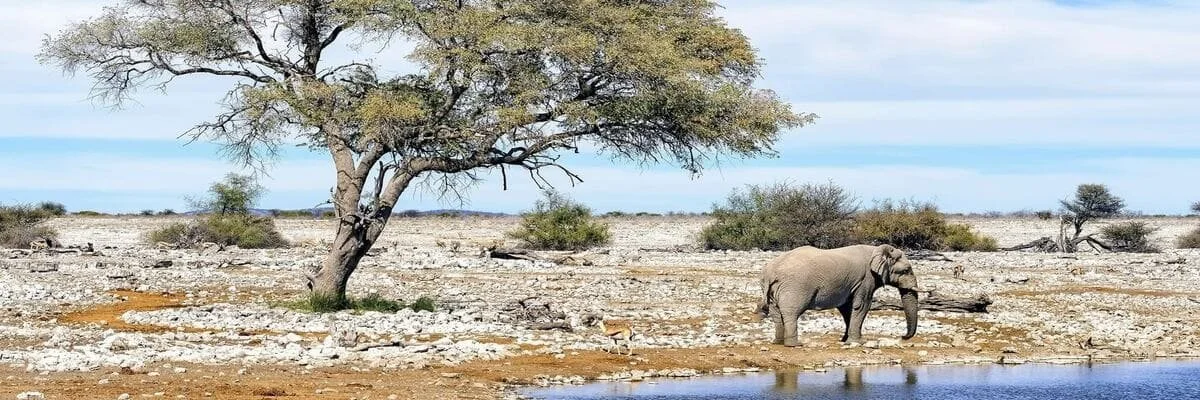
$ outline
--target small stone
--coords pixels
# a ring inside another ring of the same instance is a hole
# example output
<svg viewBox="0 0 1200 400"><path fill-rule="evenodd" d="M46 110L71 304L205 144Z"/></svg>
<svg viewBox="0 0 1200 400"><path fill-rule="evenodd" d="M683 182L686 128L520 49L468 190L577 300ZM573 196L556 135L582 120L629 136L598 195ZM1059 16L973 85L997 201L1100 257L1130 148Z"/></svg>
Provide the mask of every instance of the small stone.
<svg viewBox="0 0 1200 400"><path fill-rule="evenodd" d="M44 395L40 392L32 391L30 392L24 392L20 393L15 397L19 400L41 400L45 399Z"/></svg>
<svg viewBox="0 0 1200 400"><path fill-rule="evenodd" d="M108 379L102 379L97 382L98 385L104 385L110 383L110 380Z"/></svg>
<svg viewBox="0 0 1200 400"><path fill-rule="evenodd" d="M129 400L131 397L131 395L127 393L123 393L117 397L117 400Z"/></svg>
<svg viewBox="0 0 1200 400"><path fill-rule="evenodd" d="M160 374L160 373L156 371L152 371L147 374L147 375L152 377L155 376L159 376Z"/></svg>
<svg viewBox="0 0 1200 400"><path fill-rule="evenodd" d="M924 357L928 355L928 351L922 350L920 351L918 351L917 355L920 357Z"/></svg>
<svg viewBox="0 0 1200 400"><path fill-rule="evenodd" d="M174 373L179 374L186 373L187 371L187 369L182 367L177 367L173 369L173 371Z"/></svg>

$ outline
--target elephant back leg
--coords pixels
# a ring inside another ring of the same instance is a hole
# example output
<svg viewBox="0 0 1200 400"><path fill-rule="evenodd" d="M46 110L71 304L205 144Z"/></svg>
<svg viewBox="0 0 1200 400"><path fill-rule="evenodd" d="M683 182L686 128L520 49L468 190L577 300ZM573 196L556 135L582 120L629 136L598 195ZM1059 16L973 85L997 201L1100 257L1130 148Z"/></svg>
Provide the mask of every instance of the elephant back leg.
<svg viewBox="0 0 1200 400"><path fill-rule="evenodd" d="M776 304L773 303L769 305L767 313L773 323L775 331L775 335L772 343L778 345L784 343L785 334L784 323L784 318L780 309Z"/></svg>
<svg viewBox="0 0 1200 400"><path fill-rule="evenodd" d="M794 347L799 344L798 337L798 319L810 306L814 295L810 293L798 293L792 292L785 294L781 294L778 306L783 319L784 327L784 332L783 345L790 347Z"/></svg>

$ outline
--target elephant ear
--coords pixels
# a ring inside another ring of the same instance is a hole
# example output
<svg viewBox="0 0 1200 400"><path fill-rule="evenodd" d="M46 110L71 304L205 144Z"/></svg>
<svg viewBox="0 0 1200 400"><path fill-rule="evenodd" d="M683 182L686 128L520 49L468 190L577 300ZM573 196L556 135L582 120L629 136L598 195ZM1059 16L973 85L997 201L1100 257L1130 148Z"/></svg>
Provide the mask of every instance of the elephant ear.
<svg viewBox="0 0 1200 400"><path fill-rule="evenodd" d="M876 247L872 254L870 265L871 270L883 278L883 282L889 282L889 277L891 273L891 267L905 255L902 251L890 245L885 244Z"/></svg>

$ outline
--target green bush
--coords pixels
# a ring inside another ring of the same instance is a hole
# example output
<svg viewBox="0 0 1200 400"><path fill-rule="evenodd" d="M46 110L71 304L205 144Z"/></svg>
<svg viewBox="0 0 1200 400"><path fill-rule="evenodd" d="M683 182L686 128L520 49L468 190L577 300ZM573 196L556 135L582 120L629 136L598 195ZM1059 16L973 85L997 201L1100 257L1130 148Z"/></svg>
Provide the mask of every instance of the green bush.
<svg viewBox="0 0 1200 400"><path fill-rule="evenodd" d="M144 210L140 211L139 215L144 216L154 216L156 211L147 209L148 210Z"/></svg>
<svg viewBox="0 0 1200 400"><path fill-rule="evenodd" d="M1055 214L1051 211L1047 210L1042 210L1044 211L1037 211L1035 214L1039 220L1049 220L1053 218Z"/></svg>
<svg viewBox="0 0 1200 400"><path fill-rule="evenodd" d="M43 226L42 223L54 216L53 210L25 205L15 205L13 206L0 206L0 247L17 248L29 248L31 242L39 240L48 240L56 243L57 232L51 228Z"/></svg>
<svg viewBox="0 0 1200 400"><path fill-rule="evenodd" d="M508 233L510 237L521 240L527 248L545 250L581 250L610 243L611 237L608 225L602 222L595 221L589 208L549 189L544 194L544 198L536 202L533 211L524 214L521 224L515 231Z"/></svg>
<svg viewBox="0 0 1200 400"><path fill-rule="evenodd" d="M860 240L877 244L887 244L906 249L922 249L937 250L942 248L944 239L950 231L945 218L933 203L923 202L882 200L874 208L864 211L855 217L855 233Z"/></svg>
<svg viewBox="0 0 1200 400"><path fill-rule="evenodd" d="M1190 232L1178 238L1176 244L1178 248L1189 249L1196 249L1200 248L1200 228L1196 228Z"/></svg>
<svg viewBox="0 0 1200 400"><path fill-rule="evenodd" d="M734 191L727 199L725 204L713 205L712 217L716 220L699 234L701 243L706 249L748 250L752 249L773 250L788 250L806 245L824 248L833 248L853 243L853 215L857 210L856 199L842 188L832 183L818 185L808 184L796 186L786 182L767 186L749 185L745 191Z"/></svg>
<svg viewBox="0 0 1200 400"><path fill-rule="evenodd" d="M436 306L435 301L431 298L426 296L422 296L414 302L407 307L415 311L425 311L432 312L436 311Z"/></svg>
<svg viewBox="0 0 1200 400"><path fill-rule="evenodd" d="M1115 223L1104 227L1100 230L1102 235L1116 251L1135 252L1143 253L1160 251L1156 247L1151 244L1148 236L1157 230L1143 222L1129 221L1130 222Z"/></svg>
<svg viewBox="0 0 1200 400"><path fill-rule="evenodd" d="M189 223L175 223L158 230L152 231L147 234L148 243L167 242L183 248L189 248L205 242L211 242L223 245L236 245L241 248L254 249L287 247L288 243L276 229L272 219L241 215L215 215Z"/></svg>
<svg viewBox="0 0 1200 400"><path fill-rule="evenodd" d="M79 216L95 217L100 216L104 216L108 214L106 214L95 211L87 210L83 210L85 211L79 211L74 213L74 215Z"/></svg>
<svg viewBox="0 0 1200 400"><path fill-rule="evenodd" d="M945 237L942 238L942 248L957 251L996 251L998 247L994 238L973 232L969 226L965 224L951 224L947 226Z"/></svg>

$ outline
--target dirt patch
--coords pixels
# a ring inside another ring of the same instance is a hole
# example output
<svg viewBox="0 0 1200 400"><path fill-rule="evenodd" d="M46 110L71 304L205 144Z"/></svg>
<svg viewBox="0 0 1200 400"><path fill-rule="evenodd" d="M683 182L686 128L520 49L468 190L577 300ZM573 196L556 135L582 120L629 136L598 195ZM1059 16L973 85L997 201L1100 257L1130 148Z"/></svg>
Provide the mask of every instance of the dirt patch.
<svg viewBox="0 0 1200 400"><path fill-rule="evenodd" d="M117 297L118 302L107 304L63 314L59 319L62 323L88 325L100 325L114 330L127 332L160 333L178 330L174 328L152 325L131 324L124 321L120 318L126 311L150 311L183 307L182 303L186 297L182 295L163 292L159 293L148 293L125 290L117 290L109 293ZM205 332L197 329L191 330L183 329L190 332Z"/></svg>

